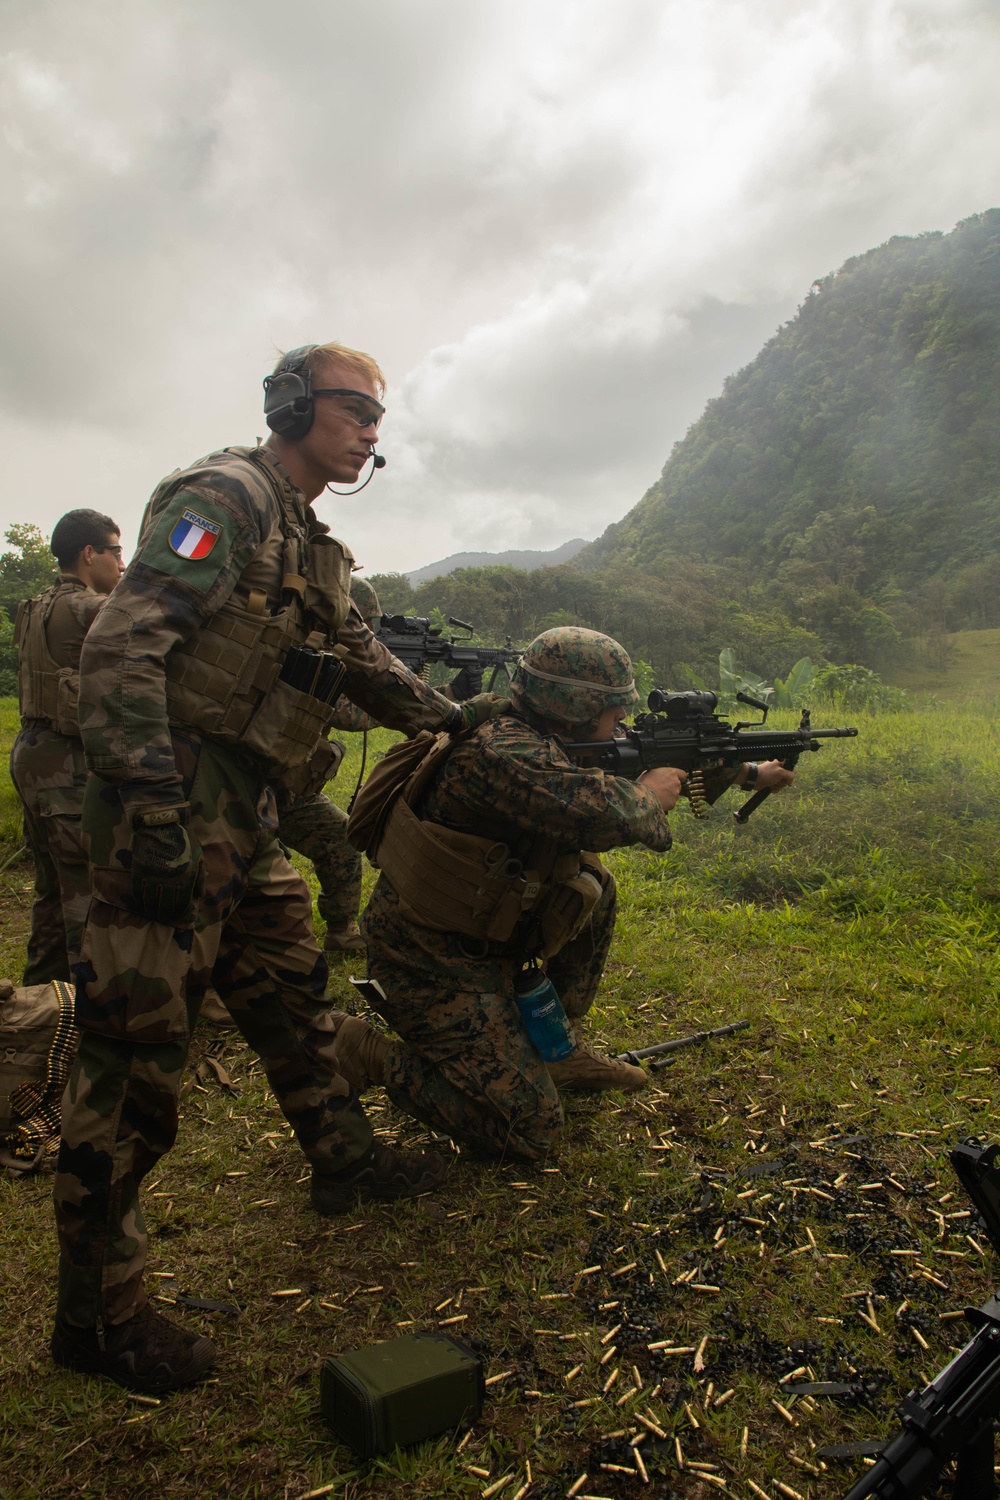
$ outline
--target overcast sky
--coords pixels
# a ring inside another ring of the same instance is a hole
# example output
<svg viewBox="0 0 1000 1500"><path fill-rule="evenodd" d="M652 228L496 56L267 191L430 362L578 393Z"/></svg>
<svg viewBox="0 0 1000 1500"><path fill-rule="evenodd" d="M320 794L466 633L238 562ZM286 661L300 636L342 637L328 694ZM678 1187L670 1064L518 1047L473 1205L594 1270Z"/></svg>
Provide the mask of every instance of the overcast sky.
<svg viewBox="0 0 1000 1500"><path fill-rule="evenodd" d="M334 338L376 354L390 381L381 444L389 465L358 498L322 500L319 509L369 571L418 567L458 549L551 548L574 536L593 537L635 505L706 401L795 310L816 278L892 235L951 228L958 219L1000 203L1000 6L990 0L352 0L0 0L0 309L0 524L32 519L47 531L64 509L89 504L113 514L131 543L146 497L163 474L213 449L264 434L260 381L279 349Z"/></svg>

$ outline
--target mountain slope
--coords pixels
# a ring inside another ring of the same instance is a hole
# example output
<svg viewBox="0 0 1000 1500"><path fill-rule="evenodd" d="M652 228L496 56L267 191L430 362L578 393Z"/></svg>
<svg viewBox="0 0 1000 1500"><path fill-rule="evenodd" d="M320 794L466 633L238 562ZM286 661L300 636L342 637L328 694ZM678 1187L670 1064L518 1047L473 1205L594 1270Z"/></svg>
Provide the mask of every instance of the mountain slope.
<svg viewBox="0 0 1000 1500"><path fill-rule="evenodd" d="M481 552L466 552L451 555L407 574L413 588L436 577L449 574L460 568L470 568L508 566L527 571L554 566L568 562L589 544L578 538L567 542L550 551L526 550L511 550L499 553Z"/></svg>
<svg viewBox="0 0 1000 1500"><path fill-rule="evenodd" d="M878 596L989 568L1000 579L1000 209L961 222L952 233L892 239L815 284L795 318L778 331L752 363L732 378L674 450L656 484L629 514L577 557L574 565L589 569L625 563L665 576L680 557L741 566L760 579L810 577Z"/></svg>

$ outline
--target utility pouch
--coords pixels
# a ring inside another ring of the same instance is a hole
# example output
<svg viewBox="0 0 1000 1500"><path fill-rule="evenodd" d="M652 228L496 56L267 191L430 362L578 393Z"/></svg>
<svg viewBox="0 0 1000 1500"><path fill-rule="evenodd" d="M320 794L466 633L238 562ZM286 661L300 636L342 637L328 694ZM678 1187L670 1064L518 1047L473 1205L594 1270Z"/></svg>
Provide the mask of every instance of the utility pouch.
<svg viewBox="0 0 1000 1500"><path fill-rule="evenodd" d="M67 668L59 669L55 685L55 713L53 719L53 727L59 733L75 737L80 737L78 709L79 699L79 671Z"/></svg>
<svg viewBox="0 0 1000 1500"><path fill-rule="evenodd" d="M554 874L555 884L540 906L537 915L543 943L537 955L543 963L560 951L577 937L589 921L604 889L603 875L607 873L597 856L583 851L579 857L579 869L560 881L558 868Z"/></svg>
<svg viewBox="0 0 1000 1500"><path fill-rule="evenodd" d="M373 769L354 801L347 828L348 842L359 852L366 853L373 863L377 863L377 854L384 826L397 798L404 792L414 800L413 783L418 779L421 789L448 757L459 741L459 737L443 733L436 736L429 730L422 730L413 738L395 743Z"/></svg>
<svg viewBox="0 0 1000 1500"><path fill-rule="evenodd" d="M354 558L343 543L325 533L315 533L309 537L306 573L305 602L307 610L321 621L331 635L335 636L346 619L350 603L350 581Z"/></svg>
<svg viewBox="0 0 1000 1500"><path fill-rule="evenodd" d="M343 743L334 739L323 739L306 762L287 771L277 781L278 794L298 798L311 798L321 793L327 782L335 778L346 750Z"/></svg>
<svg viewBox="0 0 1000 1500"><path fill-rule="evenodd" d="M452 1428L478 1420L486 1394L482 1360L460 1342L440 1333L425 1331L324 1360L320 1375L320 1403L322 1416L337 1437L366 1459L437 1435Z"/></svg>

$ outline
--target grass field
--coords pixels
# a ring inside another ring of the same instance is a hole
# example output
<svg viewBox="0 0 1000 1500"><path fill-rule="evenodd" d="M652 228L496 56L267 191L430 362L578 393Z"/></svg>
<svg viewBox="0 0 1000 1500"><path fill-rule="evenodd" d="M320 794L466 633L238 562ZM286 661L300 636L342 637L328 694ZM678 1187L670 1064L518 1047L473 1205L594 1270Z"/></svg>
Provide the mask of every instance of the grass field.
<svg viewBox="0 0 1000 1500"><path fill-rule="evenodd" d="M994 699L1000 687L1000 629L959 632L946 638L933 652L934 662L929 662L927 649L920 652L921 661L898 669L892 676L893 683L912 691L931 694L940 699L956 701L968 701L975 697Z"/></svg>
<svg viewBox="0 0 1000 1500"><path fill-rule="evenodd" d="M1000 1094L997 1043L1000 763L994 694L917 713L853 718L862 734L805 760L794 792L768 802L736 838L724 799L706 824L678 811L672 852L622 851L610 857L621 890L621 922L591 1031L615 1051L741 1018L752 1023L741 1035L677 1054L641 1095L570 1102L562 1145L541 1170L483 1163L458 1152L444 1191L409 1204L364 1208L343 1221L318 1220L306 1206L303 1164L246 1048L201 1027L194 1041L179 1144L146 1187L151 1281L163 1306L213 1335L221 1352L216 1382L148 1405L112 1386L57 1373L46 1355L55 1263L47 1177L0 1184L4 1247L0 1273L0 1496L366 1497L587 1497L841 1497L863 1466L821 1457L824 1446L891 1433L894 1402L933 1374L969 1336L956 1313L986 1299L997 1268L946 1161L949 1146L963 1134L995 1135ZM409 1330L441 1327L475 1344L487 1361L489 1401L476 1428L364 1465L325 1431L318 1414L317 1360ZM4 973L18 970L30 875L22 861L1 874ZM780 1382L789 1372L856 1383L855 1398L789 1397ZM423 1139L376 1091L365 1099L387 1141ZM14 823L9 793L0 786L0 822L9 852ZM233 1315L194 1310L187 1296L230 1303ZM332 975L331 993L348 1001L347 962ZM346 798L355 774L349 762L335 791ZM231 1081L227 1087L203 1060L210 1053Z"/></svg>

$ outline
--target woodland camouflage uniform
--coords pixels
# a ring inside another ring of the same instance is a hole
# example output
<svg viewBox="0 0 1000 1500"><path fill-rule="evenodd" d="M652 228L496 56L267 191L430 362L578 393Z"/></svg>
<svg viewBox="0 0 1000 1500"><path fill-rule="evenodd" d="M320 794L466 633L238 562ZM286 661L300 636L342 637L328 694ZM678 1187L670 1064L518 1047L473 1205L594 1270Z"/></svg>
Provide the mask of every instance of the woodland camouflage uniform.
<svg viewBox="0 0 1000 1500"><path fill-rule="evenodd" d="M86 775L83 746L77 729L75 683L84 638L107 598L76 577L62 572L56 585L31 602L19 624L19 643L22 726L11 750L10 775L23 803L25 837L35 865L35 891L23 984L34 985L57 979L69 981L78 956L90 898L86 858L79 831ZM40 669L28 664L38 650L48 656L62 679L62 693L48 691L38 679Z"/></svg>
<svg viewBox="0 0 1000 1500"><path fill-rule="evenodd" d="M228 631L287 629L328 631L347 669L346 694L382 722L409 733L452 725L456 709L388 656L344 597L333 624L309 610L329 607L296 573L309 573L325 532L271 449L226 449L163 483L150 501L135 557L88 638L81 661L80 722L90 770L83 824L89 838L93 899L78 974L79 1053L66 1092L54 1199L61 1246L58 1327L106 1330L149 1311L142 1280L147 1238L138 1196L141 1180L176 1139L179 1088L194 1019L210 981L263 1061L274 1092L318 1178L342 1170L369 1151L373 1133L353 1088L337 1071L336 1019L324 1000L328 967L313 938L309 892L278 845L275 796L259 756L248 751L253 726L231 738L230 717L240 699L222 670L227 661L266 684L258 653L228 649ZM184 834L203 856L202 886L177 924L149 920L148 903L133 886L134 821L189 803ZM261 715L290 699L277 682L263 690ZM307 709L296 708L288 723L294 729Z"/></svg>
<svg viewBox="0 0 1000 1500"><path fill-rule="evenodd" d="M362 920L369 958L368 973L387 993L379 1011L404 1040L389 1046L384 1063L384 1083L393 1102L430 1126L495 1155L534 1160L546 1155L561 1127L564 1116L553 1080L519 1024L512 985L524 954L523 933L502 944L431 930L403 916L397 891L383 873ZM573 764L555 739L513 712L491 720L459 743L416 809L422 820L489 839L518 858L543 834L559 854L603 850L639 842L659 851L671 846L667 819L651 789ZM607 956L615 921L615 888L611 873L601 870L602 892L587 927L548 963L547 971L570 1018L582 1018L593 1002Z"/></svg>

